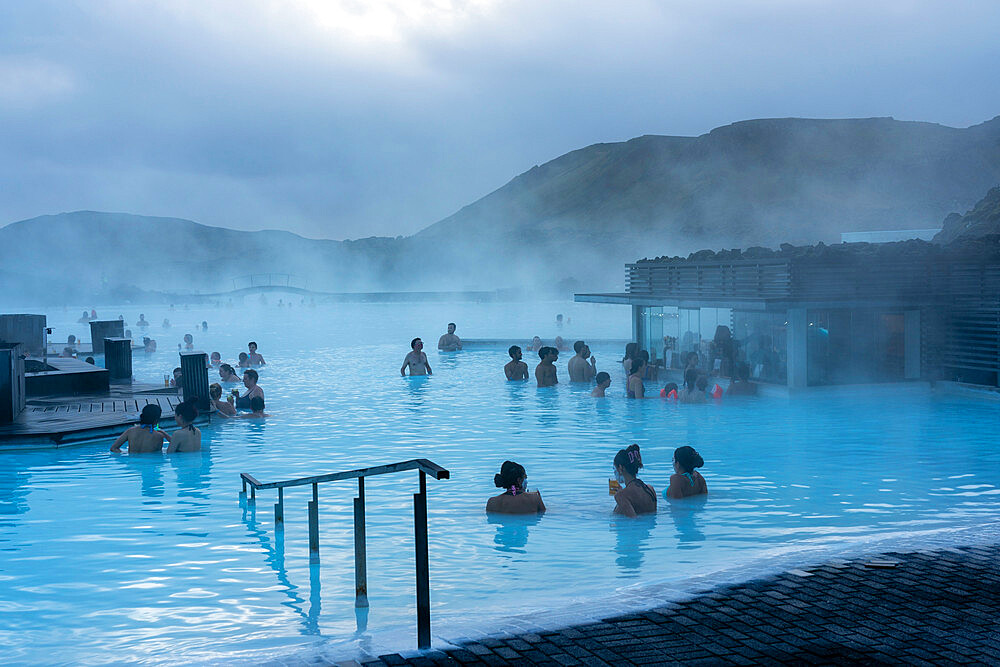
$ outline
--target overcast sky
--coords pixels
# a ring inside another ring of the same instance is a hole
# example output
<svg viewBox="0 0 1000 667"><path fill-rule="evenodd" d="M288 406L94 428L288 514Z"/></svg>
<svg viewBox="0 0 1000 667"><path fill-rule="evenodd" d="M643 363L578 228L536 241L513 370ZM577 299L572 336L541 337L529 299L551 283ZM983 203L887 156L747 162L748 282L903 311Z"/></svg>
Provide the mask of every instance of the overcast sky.
<svg viewBox="0 0 1000 667"><path fill-rule="evenodd" d="M239 229L281 228L319 239L411 234L501 186L517 174L578 147L648 134L696 135L735 121L761 117L892 117L966 127L1000 115L1000 1L834 0L665 0L645 2L442 0L180 0L159 2L83 0L0 0L0 225L36 215L86 209L181 217Z"/></svg>

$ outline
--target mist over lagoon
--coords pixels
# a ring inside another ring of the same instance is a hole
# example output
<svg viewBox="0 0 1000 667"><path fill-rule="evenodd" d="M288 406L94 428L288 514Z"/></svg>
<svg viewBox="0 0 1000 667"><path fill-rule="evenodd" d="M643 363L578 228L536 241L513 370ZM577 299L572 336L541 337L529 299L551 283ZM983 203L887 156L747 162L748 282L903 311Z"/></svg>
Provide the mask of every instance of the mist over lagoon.
<svg viewBox="0 0 1000 667"><path fill-rule="evenodd" d="M0 365L0 661L21 664L489 664L998 663L1000 471L1000 89L989 85L1000 61L1000 5L979 0L962 3L675 3L242 0L64 3L43 0L0 7Z"/></svg>

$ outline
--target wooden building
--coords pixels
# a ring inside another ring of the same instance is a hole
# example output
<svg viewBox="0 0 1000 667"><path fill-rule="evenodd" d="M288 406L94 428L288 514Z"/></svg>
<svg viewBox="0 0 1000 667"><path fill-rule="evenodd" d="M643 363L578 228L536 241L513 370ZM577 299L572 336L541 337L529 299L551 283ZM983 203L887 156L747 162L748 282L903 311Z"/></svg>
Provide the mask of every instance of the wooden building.
<svg viewBox="0 0 1000 667"><path fill-rule="evenodd" d="M576 294L576 301L626 304L632 307L633 337L656 363L679 369L690 352L699 352L701 367L725 375L743 363L754 380L798 388L823 385L943 379L997 387L1000 376L1000 235L942 245L916 240L894 243L796 247L785 245L778 252L762 248L716 252L702 251L685 258L644 259L628 265L626 291L619 294Z"/></svg>

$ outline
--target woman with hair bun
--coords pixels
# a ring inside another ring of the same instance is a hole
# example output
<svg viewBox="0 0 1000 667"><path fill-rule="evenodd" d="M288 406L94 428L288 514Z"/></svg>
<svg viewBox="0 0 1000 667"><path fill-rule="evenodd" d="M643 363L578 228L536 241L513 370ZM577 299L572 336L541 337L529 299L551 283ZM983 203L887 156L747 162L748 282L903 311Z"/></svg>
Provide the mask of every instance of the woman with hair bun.
<svg viewBox="0 0 1000 667"><path fill-rule="evenodd" d="M171 435L170 443L167 449L167 453L182 452L193 452L201 450L201 431L193 425L199 414L196 404L196 399L193 398L175 405L175 419L179 429Z"/></svg>
<svg viewBox="0 0 1000 667"><path fill-rule="evenodd" d="M619 488L615 493L616 506L614 512L629 517L635 517L640 514L655 513L657 508L657 498L655 490L637 477L637 473L643 466L638 444L632 444L628 448L619 450L614 459L614 467L618 480Z"/></svg>
<svg viewBox="0 0 1000 667"><path fill-rule="evenodd" d="M666 492L667 499L678 499L693 496L707 494L707 484L704 477L694 469L704 466L704 462L700 454L693 448L689 446L683 446L675 450L673 463L675 474L671 476L669 486Z"/></svg>
<svg viewBox="0 0 1000 667"><path fill-rule="evenodd" d="M485 511L509 514L535 514L547 511L538 491L528 491L526 484L526 473L523 466L512 461L505 461L502 465L500 473L494 476L494 481L496 486L505 490L502 494L489 498Z"/></svg>

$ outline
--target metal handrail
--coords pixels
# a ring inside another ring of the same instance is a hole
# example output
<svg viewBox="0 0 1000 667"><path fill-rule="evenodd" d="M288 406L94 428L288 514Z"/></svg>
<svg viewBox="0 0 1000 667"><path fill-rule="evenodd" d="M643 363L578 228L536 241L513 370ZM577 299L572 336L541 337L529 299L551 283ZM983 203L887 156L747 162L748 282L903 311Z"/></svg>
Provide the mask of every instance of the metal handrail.
<svg viewBox="0 0 1000 667"><path fill-rule="evenodd" d="M248 484L254 489L265 489L282 488L349 479L414 470L420 470L435 477L435 479L448 479L450 475L449 471L426 459L414 459L408 461L354 470L266 483L261 482L248 473L241 473L241 477L244 481L244 493Z"/></svg>
<svg viewBox="0 0 1000 667"><path fill-rule="evenodd" d="M368 607L364 477L415 470L419 471L419 492L414 495L416 595L418 649L429 648L431 644L429 566L426 491L426 476L430 475L439 480L451 478L449 471L426 459L415 459L406 461L360 469L272 482L261 482L249 473L241 473L242 490L240 494L241 502L255 503L257 490L278 489L278 501L274 506L275 530L284 530L284 488L311 485L313 493L308 505L310 564L319 564L318 486L321 483L357 478L358 482L358 497L354 498L354 511L356 607ZM249 500L246 493L249 485L250 491Z"/></svg>

